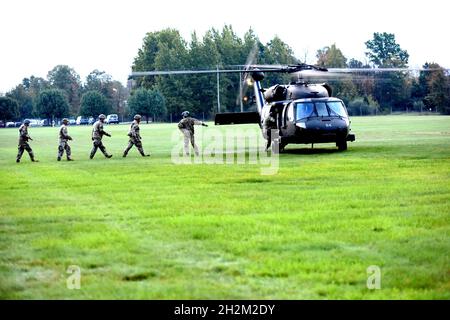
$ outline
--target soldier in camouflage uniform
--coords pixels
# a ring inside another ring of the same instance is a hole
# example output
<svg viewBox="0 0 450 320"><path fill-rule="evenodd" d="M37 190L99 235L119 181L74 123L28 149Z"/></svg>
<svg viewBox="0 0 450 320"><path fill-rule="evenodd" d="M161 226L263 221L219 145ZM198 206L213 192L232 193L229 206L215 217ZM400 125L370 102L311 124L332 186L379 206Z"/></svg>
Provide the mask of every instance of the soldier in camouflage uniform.
<svg viewBox="0 0 450 320"><path fill-rule="evenodd" d="M145 154L142 145L139 125L141 120L141 116L137 113L134 117L134 120L131 125L130 128L128 135L130 137L128 145L126 149L124 150L123 157L126 157L130 149L135 145L138 150L142 156L150 156L150 154Z"/></svg>
<svg viewBox="0 0 450 320"><path fill-rule="evenodd" d="M108 154L102 142L103 135L105 135L109 137L111 137L111 135L103 130L103 124L106 117L104 114L100 114L98 118L98 121L95 122L93 126L92 135L93 147L90 154L90 159L93 159L98 148L99 149L100 149L103 154L108 158L112 158L112 155Z"/></svg>
<svg viewBox="0 0 450 320"><path fill-rule="evenodd" d="M29 140L34 140L29 136L28 132L28 128L30 124L30 120L25 120L23 124L20 126L19 131L18 153L17 155L16 162L19 163L23 154L25 150L27 151L30 157L31 161L36 162L39 160L35 160L33 151L32 150L28 143Z"/></svg>
<svg viewBox="0 0 450 320"><path fill-rule="evenodd" d="M194 125L201 125L207 127L208 125L203 122L191 117L188 111L184 111L182 114L183 118L178 124L178 127L183 134L184 136L184 150L186 155L189 156L190 154L189 141L194 149L195 155L199 155L198 147L195 143L194 129Z"/></svg>
<svg viewBox="0 0 450 320"><path fill-rule="evenodd" d="M274 111L270 111L270 113L264 118L263 123L263 130L265 131L267 139L266 151L268 151L271 145L272 141L272 139L271 134L273 129L277 129L277 125L276 120L275 118L276 114Z"/></svg>
<svg viewBox="0 0 450 320"><path fill-rule="evenodd" d="M69 124L69 120L65 117L62 121L62 124L59 130L59 140L58 153L57 160L60 162L65 150L66 153L67 161L74 161L71 157L71 149L68 143L68 140L72 140L72 137L68 135L68 131L67 126Z"/></svg>

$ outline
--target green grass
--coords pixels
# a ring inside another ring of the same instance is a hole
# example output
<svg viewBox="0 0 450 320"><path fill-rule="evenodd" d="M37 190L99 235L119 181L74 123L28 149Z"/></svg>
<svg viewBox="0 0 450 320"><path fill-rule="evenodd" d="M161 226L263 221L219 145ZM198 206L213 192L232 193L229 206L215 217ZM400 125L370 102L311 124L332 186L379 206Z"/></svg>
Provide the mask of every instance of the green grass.
<svg viewBox="0 0 450 320"><path fill-rule="evenodd" d="M346 152L336 152L334 145L288 146L286 154L280 155L279 172L274 175L261 175L261 166L249 164L218 165L204 164L176 165L171 161L171 152L176 142L170 139L177 125L162 124L141 126L145 150L153 153L151 158L141 158L134 149L125 160L120 155L127 142L127 126L107 126L113 137L104 139L107 149L115 155L107 160L99 153L94 160L88 160L90 127L71 127L69 133L76 139L71 143L75 162L56 162L57 128L31 128L32 146L40 163L31 163L26 152L20 165L15 163L17 148L17 129L0 129L0 297L4 299L300 299L450 299L450 117L436 116L352 117L352 126L357 139ZM66 289L67 269L70 264L81 267L81 290ZM367 290L367 268L372 265L380 266L382 275L380 290ZM231 128L211 126L205 130L226 130Z"/></svg>

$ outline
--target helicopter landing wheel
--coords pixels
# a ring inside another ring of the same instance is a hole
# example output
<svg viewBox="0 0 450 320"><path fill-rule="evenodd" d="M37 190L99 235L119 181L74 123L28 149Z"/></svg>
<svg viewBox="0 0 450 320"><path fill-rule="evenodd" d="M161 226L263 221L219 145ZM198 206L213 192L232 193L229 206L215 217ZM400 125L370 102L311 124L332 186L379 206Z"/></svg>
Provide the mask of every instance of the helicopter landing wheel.
<svg viewBox="0 0 450 320"><path fill-rule="evenodd" d="M337 146L339 151L343 151L347 150L347 141L343 140L345 141L339 141L336 143L336 147Z"/></svg>

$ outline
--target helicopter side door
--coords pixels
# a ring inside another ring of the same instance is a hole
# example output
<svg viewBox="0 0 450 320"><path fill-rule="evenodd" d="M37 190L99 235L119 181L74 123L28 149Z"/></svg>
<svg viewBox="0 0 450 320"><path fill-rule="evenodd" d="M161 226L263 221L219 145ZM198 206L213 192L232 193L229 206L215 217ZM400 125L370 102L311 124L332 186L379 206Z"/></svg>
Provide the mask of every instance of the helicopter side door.
<svg viewBox="0 0 450 320"><path fill-rule="evenodd" d="M295 121L294 110L295 108L293 103L288 103L283 110L283 116L282 114L283 122L281 127L282 135L285 136L291 136L295 134L296 127L295 126Z"/></svg>

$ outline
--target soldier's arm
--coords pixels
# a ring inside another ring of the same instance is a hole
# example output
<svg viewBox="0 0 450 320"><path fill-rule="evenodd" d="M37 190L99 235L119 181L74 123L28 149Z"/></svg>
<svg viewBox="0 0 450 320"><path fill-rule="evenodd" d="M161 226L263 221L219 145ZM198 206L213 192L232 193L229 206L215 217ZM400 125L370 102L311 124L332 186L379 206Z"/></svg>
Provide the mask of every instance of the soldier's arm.
<svg viewBox="0 0 450 320"><path fill-rule="evenodd" d="M25 131L22 133L22 137L26 140L30 140L33 141L33 140L30 135L29 135L27 131Z"/></svg>
<svg viewBox="0 0 450 320"><path fill-rule="evenodd" d="M193 119L194 121L194 125L201 125L206 127L209 126L205 123L199 120L195 119Z"/></svg>
<svg viewBox="0 0 450 320"><path fill-rule="evenodd" d="M103 130L103 127L102 127L98 129L100 130L99 131L101 135L105 135L109 137L111 137L111 135L107 132Z"/></svg>

